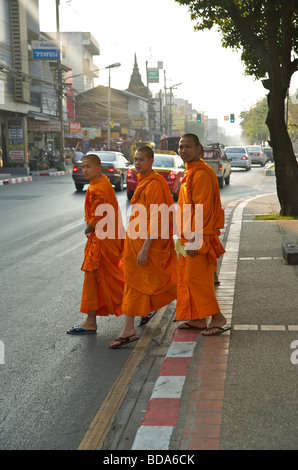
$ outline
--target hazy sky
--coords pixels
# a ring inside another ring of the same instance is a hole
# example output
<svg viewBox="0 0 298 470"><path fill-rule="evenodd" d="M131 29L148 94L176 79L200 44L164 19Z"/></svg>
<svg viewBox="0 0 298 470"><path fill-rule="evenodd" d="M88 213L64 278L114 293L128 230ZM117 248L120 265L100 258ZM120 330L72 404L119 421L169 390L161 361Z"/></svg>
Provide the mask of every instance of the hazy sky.
<svg viewBox="0 0 298 470"><path fill-rule="evenodd" d="M188 100L194 108L213 118L217 118L220 125L225 127L230 135L238 132L238 116L241 111L249 108L265 96L266 92L260 81L254 81L252 77L244 76L244 68L240 59L240 53L221 47L220 34L215 31L194 32L194 25L186 6L181 6L173 0L60 0L60 31L90 31L100 44L100 55L94 58L94 63L100 68L119 61L122 66L111 71L111 86L122 90L128 87L136 53L140 72L144 84L146 84L146 60L149 66L156 67L158 61L162 61L166 71L167 87L182 83L174 92L175 97ZM56 17L55 0L39 0L40 8L40 26L42 31L56 31ZM160 70L160 84L150 84L150 90L154 93L164 88L164 71ZM101 84L106 86L108 82L108 70L102 70L96 85ZM235 124L225 123L223 117L234 112L236 119ZM292 80L291 90L292 94L298 87L297 73Z"/></svg>

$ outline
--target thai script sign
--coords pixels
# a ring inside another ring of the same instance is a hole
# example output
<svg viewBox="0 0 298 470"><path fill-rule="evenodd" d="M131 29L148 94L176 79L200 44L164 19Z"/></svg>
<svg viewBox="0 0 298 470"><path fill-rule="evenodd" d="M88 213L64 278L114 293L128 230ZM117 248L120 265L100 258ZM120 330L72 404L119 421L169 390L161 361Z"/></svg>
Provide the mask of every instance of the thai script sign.
<svg viewBox="0 0 298 470"><path fill-rule="evenodd" d="M32 55L33 59L46 60L59 60L60 58L60 52L59 43L56 41L33 41L31 42L32 48Z"/></svg>

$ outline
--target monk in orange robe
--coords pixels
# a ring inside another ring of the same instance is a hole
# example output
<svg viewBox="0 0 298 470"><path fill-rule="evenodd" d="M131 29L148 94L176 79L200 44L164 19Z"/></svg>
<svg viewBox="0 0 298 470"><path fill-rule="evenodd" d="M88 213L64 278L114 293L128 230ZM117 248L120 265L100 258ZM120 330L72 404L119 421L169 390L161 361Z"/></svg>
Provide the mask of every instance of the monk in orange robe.
<svg viewBox="0 0 298 470"><path fill-rule="evenodd" d="M110 348L117 348L133 340L138 339L134 325L135 316L147 317L152 311L157 310L176 299L177 256L173 240L174 208L174 202L166 181L163 177L152 170L154 155L151 147L145 146L138 149L134 158L135 167L138 172L139 183L132 199L132 212L127 231L124 252L124 272L125 284L122 308L125 319L122 330L118 338L110 343ZM154 210L162 203L166 209L164 213ZM167 209L172 206L172 211Z"/></svg>
<svg viewBox="0 0 298 470"><path fill-rule="evenodd" d="M217 268L217 260L225 251L218 237L224 225L224 212L221 206L220 195L216 174L200 157L203 151L202 146L195 134L186 134L179 140L179 154L186 164L186 173L182 181L178 202L181 214L177 211L177 223L180 227L179 241L185 252L179 256L178 269L176 320L185 322L178 325L178 329L201 329L203 335L217 335L231 328L223 328L226 323L226 319L221 312L216 298L214 284L214 274ZM193 243L198 231L195 226L195 204L203 206L202 223L203 232L201 246L190 246L189 241ZM186 227L183 226L183 214L186 210L186 206L190 208L189 235L185 236ZM211 321L207 329L206 317L211 317Z"/></svg>
<svg viewBox="0 0 298 470"><path fill-rule="evenodd" d="M99 156L90 154L82 158L82 170L85 179L90 180L85 199L85 214L86 226L85 233L88 238L85 248L84 259L81 270L85 271L80 312L88 314L86 321L68 330L68 334L96 333L97 327L96 316L107 316L111 314L119 316L123 313L121 309L124 285L123 260L125 232L114 189L106 176L101 173L101 164Z"/></svg>

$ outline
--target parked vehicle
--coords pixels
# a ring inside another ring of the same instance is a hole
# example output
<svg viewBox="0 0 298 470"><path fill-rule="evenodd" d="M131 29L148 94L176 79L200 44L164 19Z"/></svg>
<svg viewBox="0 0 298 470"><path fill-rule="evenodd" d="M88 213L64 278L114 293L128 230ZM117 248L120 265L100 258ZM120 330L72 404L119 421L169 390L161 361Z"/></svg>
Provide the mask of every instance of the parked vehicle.
<svg viewBox="0 0 298 470"><path fill-rule="evenodd" d="M251 163L254 164L259 164L262 166L264 166L267 161L267 158L264 152L263 151L261 146L255 146L247 146L246 148L250 157L251 157Z"/></svg>
<svg viewBox="0 0 298 470"><path fill-rule="evenodd" d="M98 155L101 161L101 168L102 174L106 175L110 181L112 185L114 185L116 191L120 191L123 189L127 174L128 168L130 163L124 156L122 153L113 151L89 151L86 155L90 154L94 154ZM75 162L72 173L73 181L74 179L75 186L78 191L82 191L85 184L89 184L89 181L84 179L81 167L82 163L81 161Z"/></svg>
<svg viewBox="0 0 298 470"><path fill-rule="evenodd" d="M203 147L204 153L203 157L206 162L215 172L218 179L219 187L222 188L224 187L224 184L229 185L230 184L231 166L228 160L225 152L224 145L219 143L214 143L207 146Z"/></svg>
<svg viewBox="0 0 298 470"><path fill-rule="evenodd" d="M175 152L176 153L178 152L179 142L181 137L175 137L171 136L169 137L165 137L161 138L160 145L160 149L163 150L170 150Z"/></svg>
<svg viewBox="0 0 298 470"><path fill-rule="evenodd" d="M262 149L267 158L267 162L269 161L274 162L273 151L273 149L269 146L266 146L262 147Z"/></svg>
<svg viewBox="0 0 298 470"><path fill-rule="evenodd" d="M175 201L177 201L181 185L181 181L184 175L185 170L185 166L183 161L179 155L172 151L154 151L154 162L152 167L156 172L160 174L166 179L167 183ZM133 195L138 183L137 177L137 173L134 167L130 167L128 171L127 176L127 197L130 201Z"/></svg>
<svg viewBox="0 0 298 470"><path fill-rule="evenodd" d="M251 158L248 153L247 149L243 146L229 146L225 148L225 150L227 158L230 163L231 167L239 168L243 168L247 171L251 169Z"/></svg>

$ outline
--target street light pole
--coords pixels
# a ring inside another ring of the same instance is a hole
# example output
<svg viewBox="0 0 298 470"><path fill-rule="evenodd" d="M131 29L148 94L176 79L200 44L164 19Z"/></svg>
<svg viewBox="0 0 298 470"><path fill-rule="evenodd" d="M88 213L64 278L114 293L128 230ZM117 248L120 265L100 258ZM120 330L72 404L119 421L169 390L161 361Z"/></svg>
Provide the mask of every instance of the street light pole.
<svg viewBox="0 0 298 470"><path fill-rule="evenodd" d="M107 149L110 150L111 134L110 130L111 112L111 86L110 88L111 80L111 68L116 68L120 66L121 64L118 62L105 67L107 69L109 69L109 73L108 90L108 119L107 138Z"/></svg>

